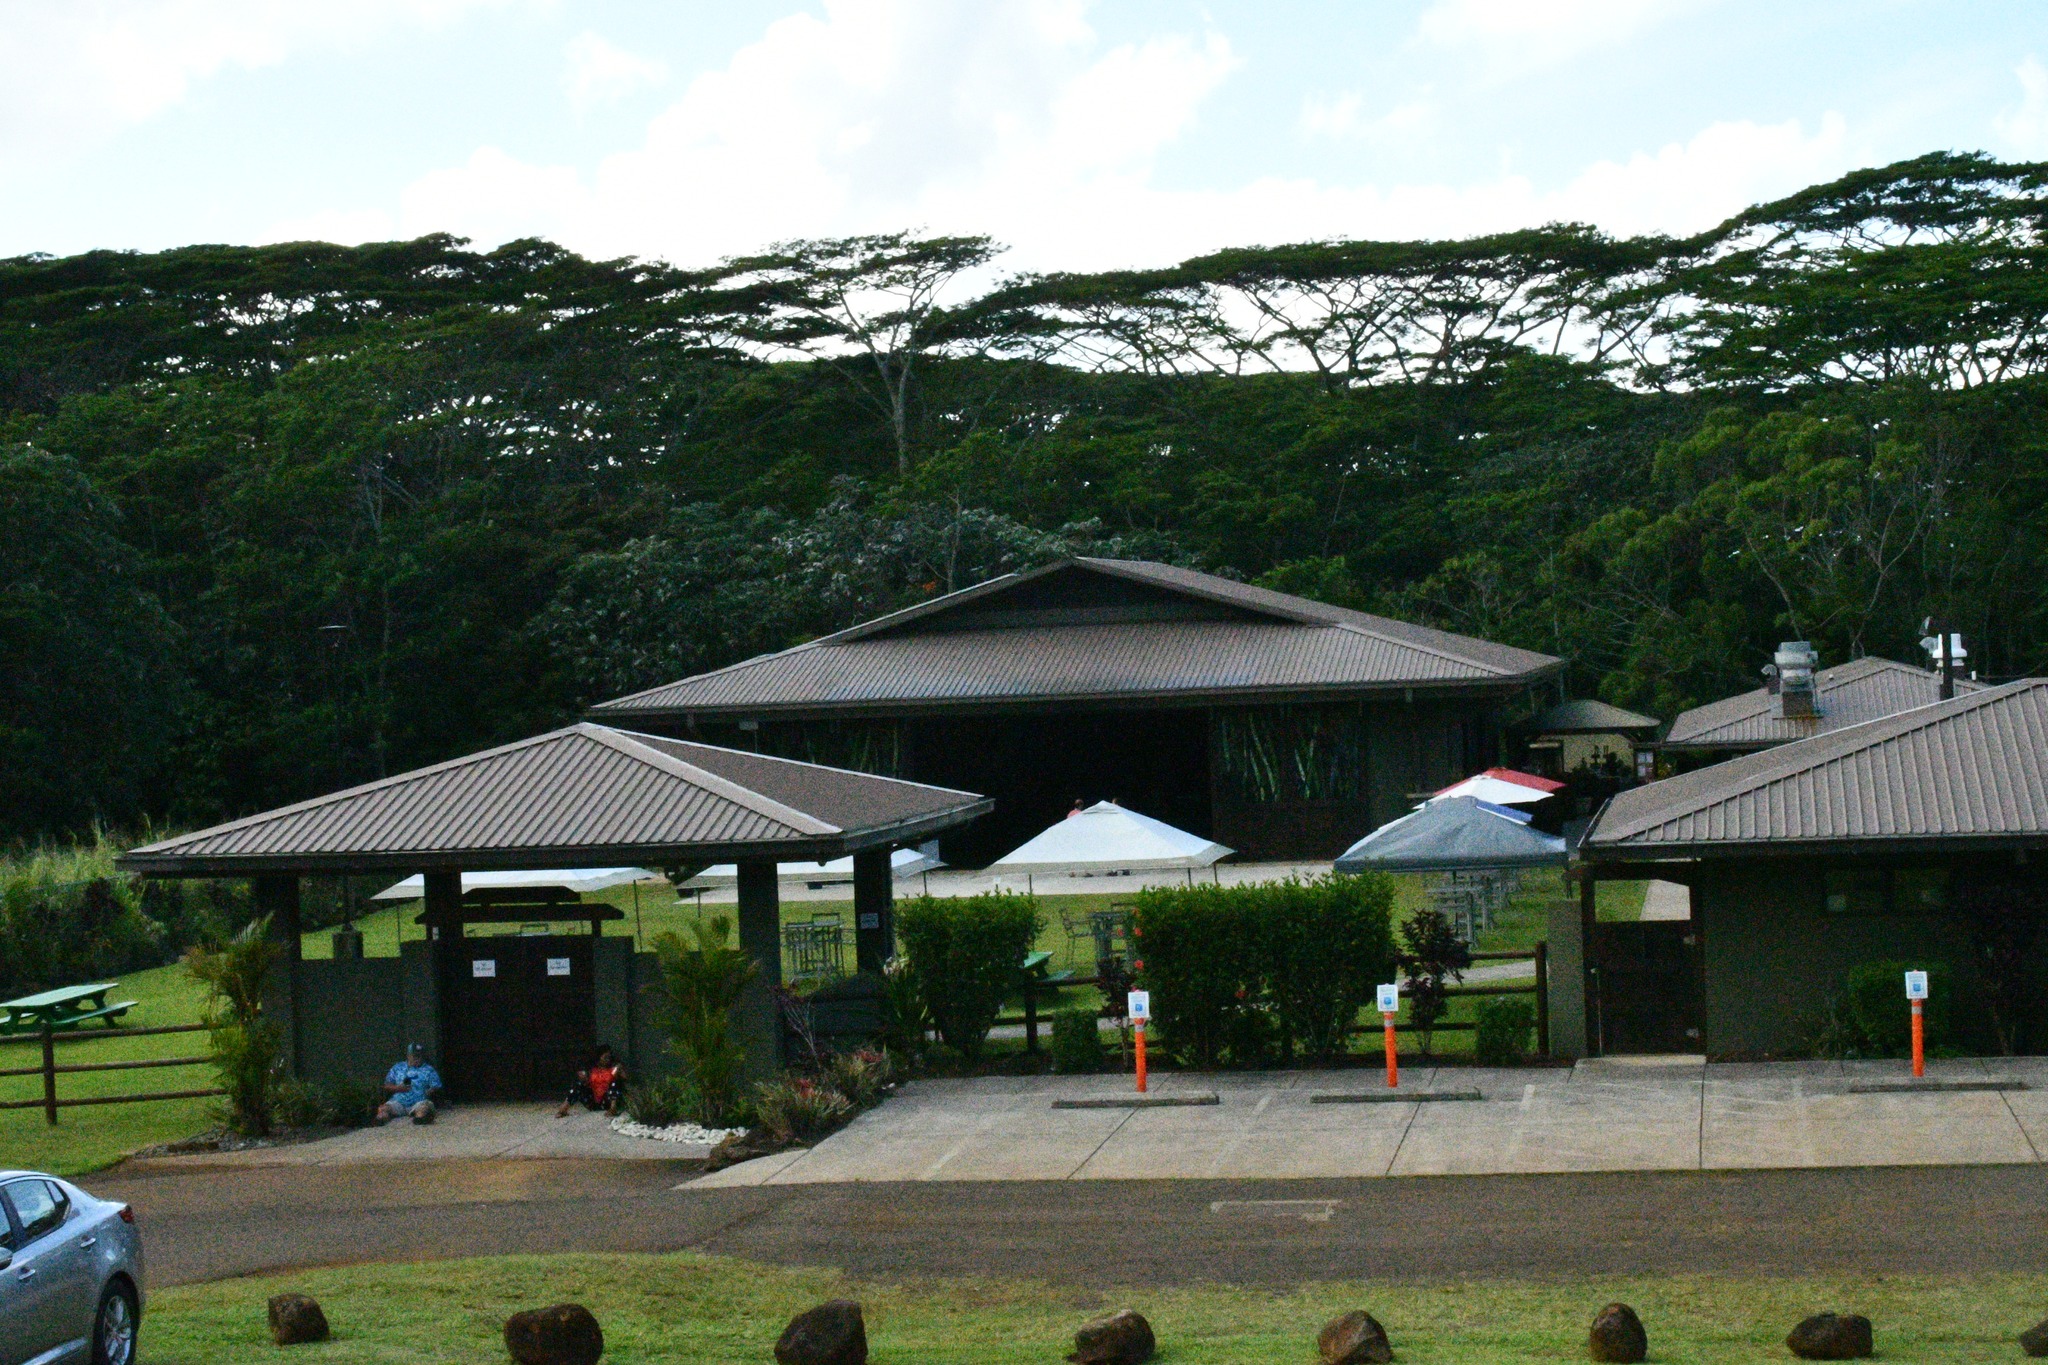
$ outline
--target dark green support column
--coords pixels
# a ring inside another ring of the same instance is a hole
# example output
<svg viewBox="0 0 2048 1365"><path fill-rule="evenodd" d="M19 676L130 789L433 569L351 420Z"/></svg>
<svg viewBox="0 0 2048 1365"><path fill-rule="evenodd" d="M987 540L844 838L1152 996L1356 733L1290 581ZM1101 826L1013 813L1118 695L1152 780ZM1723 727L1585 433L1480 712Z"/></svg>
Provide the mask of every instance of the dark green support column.
<svg viewBox="0 0 2048 1365"><path fill-rule="evenodd" d="M895 951L893 912L893 880L889 849L885 847L853 854L853 882L857 971L879 975Z"/></svg>
<svg viewBox="0 0 2048 1365"><path fill-rule="evenodd" d="M301 1074L298 981L301 956L300 878L293 874L267 874L251 879L257 915L269 917L267 936L280 950L279 960L265 984L264 1013L279 1027L285 1071L293 1075Z"/></svg>
<svg viewBox="0 0 2048 1365"><path fill-rule="evenodd" d="M747 1052L749 1077L762 1080L779 1073L782 1066L782 1028L774 989L782 983L777 864L771 861L742 861L737 864L738 947L757 963L758 973L734 1011L739 1039Z"/></svg>

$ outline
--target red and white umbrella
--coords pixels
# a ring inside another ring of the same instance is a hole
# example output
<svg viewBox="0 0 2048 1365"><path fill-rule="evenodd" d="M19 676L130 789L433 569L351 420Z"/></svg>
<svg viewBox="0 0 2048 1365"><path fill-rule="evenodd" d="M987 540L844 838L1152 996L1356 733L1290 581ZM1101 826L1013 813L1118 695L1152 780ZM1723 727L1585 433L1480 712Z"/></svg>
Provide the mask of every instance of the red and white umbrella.
<svg viewBox="0 0 2048 1365"><path fill-rule="evenodd" d="M1436 792L1428 800L1435 801L1453 797L1467 796L1496 805L1522 805L1540 802L1564 790L1564 783L1496 766Z"/></svg>

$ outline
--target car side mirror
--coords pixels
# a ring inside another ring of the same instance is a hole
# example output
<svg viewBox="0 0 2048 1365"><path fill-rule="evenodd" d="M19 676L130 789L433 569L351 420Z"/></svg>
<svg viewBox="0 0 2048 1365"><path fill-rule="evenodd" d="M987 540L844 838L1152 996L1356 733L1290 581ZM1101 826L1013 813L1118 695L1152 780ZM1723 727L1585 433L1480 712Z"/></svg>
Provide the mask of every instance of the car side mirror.
<svg viewBox="0 0 2048 1365"><path fill-rule="evenodd" d="M3 1271L10 1267L12 1262L12 1252L10 1249L0 1248L0 1271Z"/></svg>

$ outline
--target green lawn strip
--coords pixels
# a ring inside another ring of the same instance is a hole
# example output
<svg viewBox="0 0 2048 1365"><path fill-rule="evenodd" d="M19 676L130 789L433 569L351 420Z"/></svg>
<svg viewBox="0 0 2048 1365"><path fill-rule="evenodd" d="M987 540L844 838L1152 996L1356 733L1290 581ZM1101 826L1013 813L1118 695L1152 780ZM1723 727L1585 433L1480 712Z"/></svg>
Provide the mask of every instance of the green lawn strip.
<svg viewBox="0 0 2048 1365"><path fill-rule="evenodd" d="M98 1169L139 1148L189 1136L210 1126L208 1099L59 1109L59 1124L48 1126L41 1108L0 1110L0 1166L36 1168L70 1176ZM199 1022L204 992L178 964L120 976L120 989L109 999L138 1001L121 1023L138 1028ZM208 1052L207 1035L198 1032L130 1038L95 1038L91 1025L79 1032L87 1041L60 1043L55 1054L59 1065L201 1056ZM193 1066L58 1075L59 1098L209 1088L216 1082L210 1066ZM0 1044L0 1070L40 1065L40 1047L34 1042ZM0 1078L0 1100L40 1099L43 1091L40 1076Z"/></svg>
<svg viewBox="0 0 2048 1365"><path fill-rule="evenodd" d="M605 1361L716 1365L771 1361L774 1342L789 1315L829 1297L854 1297L864 1304L872 1360L879 1365L990 1365L1055 1360L1069 1350L1074 1326L1099 1312L1130 1306L1147 1315L1160 1339L1159 1361L1248 1365L1311 1360L1319 1326L1340 1312L1364 1307L1386 1325L1399 1359L1409 1364L1585 1359L1586 1326L1601 1304L1625 1300L1642 1314L1657 1362L1777 1362L1786 1359L1783 1336L1802 1316L1827 1309L1862 1312L1873 1318L1878 1358L1898 1362L1970 1361L2018 1356L2013 1337L2040 1317L2048 1276L1830 1276L1729 1279L1676 1276L1508 1281L1308 1284L1287 1292L1231 1288L1078 1290L1018 1281L861 1282L829 1270L789 1269L682 1253L499 1258L334 1268L157 1290L141 1335L143 1365L200 1365L277 1360L263 1323L266 1298L288 1288L319 1298L336 1335L329 1343L292 1349L293 1359L345 1363L503 1362L502 1323L512 1311L565 1301L582 1302L596 1314L606 1334Z"/></svg>

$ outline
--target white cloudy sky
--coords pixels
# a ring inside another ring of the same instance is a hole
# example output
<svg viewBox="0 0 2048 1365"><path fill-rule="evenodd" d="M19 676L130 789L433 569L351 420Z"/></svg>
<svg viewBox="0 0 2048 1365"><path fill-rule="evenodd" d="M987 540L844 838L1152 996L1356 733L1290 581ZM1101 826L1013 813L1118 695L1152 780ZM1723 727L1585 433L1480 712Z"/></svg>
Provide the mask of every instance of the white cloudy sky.
<svg viewBox="0 0 2048 1365"><path fill-rule="evenodd" d="M647 255L695 265L783 238L902 228L990 233L1014 246L1010 267L1079 269L1162 263L1223 245L1339 236L1458 235L1569 218L1623 231L1699 229L1746 205L1852 169L1946 147L2048 159L2048 4L2009 0L1046 0L0 0L0 255L212 241L373 240L447 230L486 244L541 234L590 253Z"/></svg>

